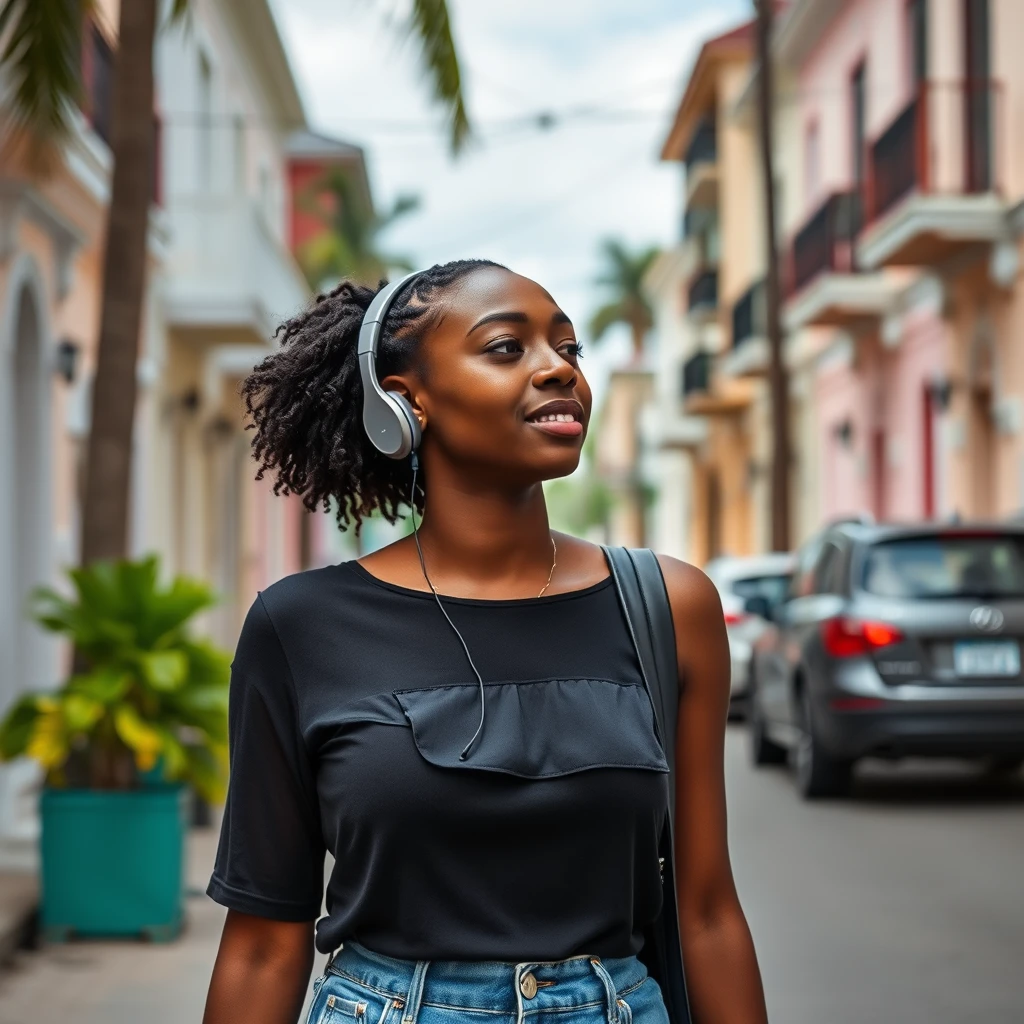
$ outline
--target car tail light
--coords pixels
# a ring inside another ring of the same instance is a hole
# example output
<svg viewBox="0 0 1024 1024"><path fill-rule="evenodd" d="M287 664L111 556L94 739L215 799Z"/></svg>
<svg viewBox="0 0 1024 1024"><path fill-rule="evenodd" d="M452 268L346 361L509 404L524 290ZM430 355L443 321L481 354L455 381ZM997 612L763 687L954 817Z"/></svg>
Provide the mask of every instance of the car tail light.
<svg viewBox="0 0 1024 1024"><path fill-rule="evenodd" d="M837 617L825 621L822 625L822 638L827 653L833 657L842 658L861 656L899 642L904 638L902 632L896 627L886 623L874 621L866 621L845 617Z"/></svg>
<svg viewBox="0 0 1024 1024"><path fill-rule="evenodd" d="M746 620L747 616L745 612L735 612L729 611L724 613L724 621L727 626L732 626L737 625Z"/></svg>

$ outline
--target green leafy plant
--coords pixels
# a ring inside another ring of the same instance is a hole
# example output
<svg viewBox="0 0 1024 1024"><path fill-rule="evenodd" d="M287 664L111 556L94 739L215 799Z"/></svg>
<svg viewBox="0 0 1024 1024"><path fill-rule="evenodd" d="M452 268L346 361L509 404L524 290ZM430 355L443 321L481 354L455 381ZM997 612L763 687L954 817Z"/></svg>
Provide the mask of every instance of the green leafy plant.
<svg viewBox="0 0 1024 1024"><path fill-rule="evenodd" d="M215 602L213 592L202 582L181 577L161 586L157 556L135 561L101 561L69 572L76 593L70 599L50 588L38 588L31 597L32 615L44 629L67 636L75 648L75 667L69 679L56 692L26 694L13 706L0 726L0 758L31 756L46 770L48 785L107 789L133 788L146 776L187 782L208 801L222 797L226 768L229 655L208 642L190 637L189 620Z"/></svg>

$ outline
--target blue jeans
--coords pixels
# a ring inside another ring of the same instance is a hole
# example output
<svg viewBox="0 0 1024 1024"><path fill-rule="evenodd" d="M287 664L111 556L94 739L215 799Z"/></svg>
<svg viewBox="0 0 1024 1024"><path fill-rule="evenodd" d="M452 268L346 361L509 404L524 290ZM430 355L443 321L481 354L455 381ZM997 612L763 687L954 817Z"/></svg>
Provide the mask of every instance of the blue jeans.
<svg viewBox="0 0 1024 1024"><path fill-rule="evenodd" d="M451 961L417 962L381 956L349 941L316 981L307 1024L538 1024L546 1017L558 1024L669 1024L660 988L637 957L611 959L583 956L555 962L532 963Z"/></svg>

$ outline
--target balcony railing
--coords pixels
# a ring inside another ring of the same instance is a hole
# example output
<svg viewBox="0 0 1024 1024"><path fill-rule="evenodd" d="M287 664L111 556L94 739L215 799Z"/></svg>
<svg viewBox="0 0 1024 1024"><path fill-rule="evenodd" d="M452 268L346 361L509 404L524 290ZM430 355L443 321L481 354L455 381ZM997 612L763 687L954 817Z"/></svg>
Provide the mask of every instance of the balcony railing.
<svg viewBox="0 0 1024 1024"><path fill-rule="evenodd" d="M1000 84L989 80L969 81L947 83L924 83L916 95L868 148L868 168L867 207L871 220L880 217L911 192L930 194L975 194L999 190L1004 133L1001 129L1002 96Z"/></svg>
<svg viewBox="0 0 1024 1024"><path fill-rule="evenodd" d="M708 117L702 120L696 129L684 156L684 163L688 173L696 165L702 163L715 163L717 159L717 147L716 126L713 118Z"/></svg>
<svg viewBox="0 0 1024 1024"><path fill-rule="evenodd" d="M751 286L732 307L732 345L735 350L749 339L765 336L765 282L761 280Z"/></svg>
<svg viewBox="0 0 1024 1024"><path fill-rule="evenodd" d="M687 308L691 312L703 309L714 310L718 304L718 271L714 268L707 268L696 275L692 280L689 286L687 296Z"/></svg>
<svg viewBox="0 0 1024 1024"><path fill-rule="evenodd" d="M793 292L797 292L822 272L852 273L856 271L855 242L862 225L862 204L859 192L833 193L815 212L793 238L792 249L791 283Z"/></svg>
<svg viewBox="0 0 1024 1024"><path fill-rule="evenodd" d="M697 351L684 362L682 370L682 395L684 400L691 395L699 393L706 393L710 387L712 363L712 354L706 351Z"/></svg>

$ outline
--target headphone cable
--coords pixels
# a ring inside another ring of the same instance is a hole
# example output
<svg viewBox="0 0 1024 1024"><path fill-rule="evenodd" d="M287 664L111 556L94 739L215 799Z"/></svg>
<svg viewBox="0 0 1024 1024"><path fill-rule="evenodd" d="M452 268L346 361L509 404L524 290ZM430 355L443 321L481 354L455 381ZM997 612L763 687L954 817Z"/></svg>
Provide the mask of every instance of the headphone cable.
<svg viewBox="0 0 1024 1024"><path fill-rule="evenodd" d="M419 466L418 454L414 451L411 455L412 479L410 494L410 513L412 518L414 538L423 575L442 614L459 640L479 685L480 707L480 719L475 732L460 754L459 761L465 761L482 732L485 719L485 689L481 674L474 662L466 642L441 602L439 595L428 574L418 532L415 502L416 484Z"/></svg>

